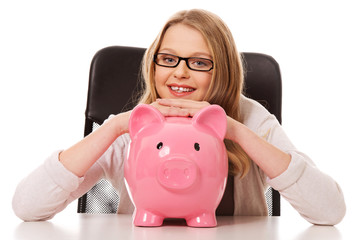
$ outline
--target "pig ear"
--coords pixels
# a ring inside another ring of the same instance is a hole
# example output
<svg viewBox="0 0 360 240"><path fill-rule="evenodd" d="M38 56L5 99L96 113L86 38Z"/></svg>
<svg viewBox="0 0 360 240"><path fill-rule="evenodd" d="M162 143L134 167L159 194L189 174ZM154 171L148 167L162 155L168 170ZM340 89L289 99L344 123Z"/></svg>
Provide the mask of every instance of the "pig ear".
<svg viewBox="0 0 360 240"><path fill-rule="evenodd" d="M157 109L150 105L145 104L141 104L137 106L132 110L129 120L129 133L132 138L135 135L142 129L146 126L153 124L161 124L165 119L164 117Z"/></svg>
<svg viewBox="0 0 360 240"><path fill-rule="evenodd" d="M212 105L205 108L204 108L196 114L193 118L193 124L207 127L213 130L217 135L220 139L224 139L226 133L227 125L227 117L225 112L220 106L216 105Z"/></svg>

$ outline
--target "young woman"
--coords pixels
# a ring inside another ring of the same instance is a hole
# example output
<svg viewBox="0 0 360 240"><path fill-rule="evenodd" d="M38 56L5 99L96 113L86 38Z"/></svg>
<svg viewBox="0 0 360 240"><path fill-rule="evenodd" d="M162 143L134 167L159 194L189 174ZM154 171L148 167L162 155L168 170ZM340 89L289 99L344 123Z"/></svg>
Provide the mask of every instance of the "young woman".
<svg viewBox="0 0 360 240"><path fill-rule="evenodd" d="M339 186L334 180L317 169L309 157L297 150L290 141L274 116L256 102L242 95L242 88L244 73L240 57L231 33L223 21L212 13L202 10L180 11L171 17L144 56L142 69L145 86L144 92L139 102L154 105L164 116L192 116L202 108L211 104L217 104L223 107L227 114L228 124L225 143L228 151L229 161L229 171L234 177L234 215L268 215L264 194L265 189L270 186L279 191L282 196L289 201L304 218L312 223L332 225L340 222L345 213L345 205L343 196ZM86 193L101 178L107 178L118 191L120 198L118 213L131 213L134 209L127 193L123 178L123 163L129 142L128 123L130 112L123 112L109 119L97 130L68 149L54 152L43 164L20 183L14 195L13 206L15 213L24 220L44 220L49 219L66 207L69 203Z"/></svg>

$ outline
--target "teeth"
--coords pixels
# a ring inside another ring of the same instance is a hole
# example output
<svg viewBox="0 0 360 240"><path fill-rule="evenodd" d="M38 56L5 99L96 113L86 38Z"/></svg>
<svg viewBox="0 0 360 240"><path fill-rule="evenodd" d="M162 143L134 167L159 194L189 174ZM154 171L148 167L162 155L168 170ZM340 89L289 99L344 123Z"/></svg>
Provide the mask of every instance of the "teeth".
<svg viewBox="0 0 360 240"><path fill-rule="evenodd" d="M195 90L191 88L178 87L174 86L170 86L170 88L174 91L179 92L177 93L186 92L191 92Z"/></svg>

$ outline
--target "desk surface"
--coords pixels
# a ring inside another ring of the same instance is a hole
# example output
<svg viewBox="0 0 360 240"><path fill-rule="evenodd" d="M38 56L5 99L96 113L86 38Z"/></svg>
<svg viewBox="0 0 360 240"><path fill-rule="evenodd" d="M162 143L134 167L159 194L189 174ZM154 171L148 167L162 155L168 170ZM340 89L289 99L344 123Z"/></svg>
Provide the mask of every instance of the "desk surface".
<svg viewBox="0 0 360 240"><path fill-rule="evenodd" d="M218 226L214 228L193 228L185 226L182 221L168 221L165 226L152 228L144 227L136 227L132 225L132 219L131 215L108 214L104 215L74 214L74 215L48 221L42 222L20 222L14 230L13 235L14 239L42 240L45 239L59 240L70 239L82 239L86 240L99 239L103 240L122 239L157 239L155 240L167 239L176 240L193 239L191 240L202 239L210 240L215 239L254 239L258 240L265 239L295 239L299 240L304 239L328 239L326 240L344 239L337 227L327 226L315 226L308 223L299 216L297 220L280 217L218 217Z"/></svg>

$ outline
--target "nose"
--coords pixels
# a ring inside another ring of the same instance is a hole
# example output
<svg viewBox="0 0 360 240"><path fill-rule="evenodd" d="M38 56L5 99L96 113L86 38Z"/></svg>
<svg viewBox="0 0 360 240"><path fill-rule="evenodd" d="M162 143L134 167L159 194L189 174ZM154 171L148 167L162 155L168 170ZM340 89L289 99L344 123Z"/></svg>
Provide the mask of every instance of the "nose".
<svg viewBox="0 0 360 240"><path fill-rule="evenodd" d="M185 189L193 185L197 177L197 167L192 161L185 159L178 158L174 159L170 159L160 164L158 171L158 180L161 185L166 188L176 190Z"/></svg>
<svg viewBox="0 0 360 240"><path fill-rule="evenodd" d="M184 79L189 78L189 70L190 70L187 65L185 60L184 59L180 60L180 61L178 65L174 70L174 77L181 79Z"/></svg>

